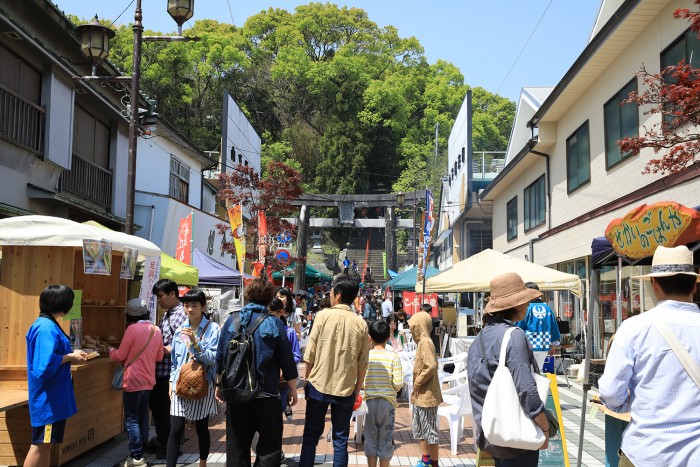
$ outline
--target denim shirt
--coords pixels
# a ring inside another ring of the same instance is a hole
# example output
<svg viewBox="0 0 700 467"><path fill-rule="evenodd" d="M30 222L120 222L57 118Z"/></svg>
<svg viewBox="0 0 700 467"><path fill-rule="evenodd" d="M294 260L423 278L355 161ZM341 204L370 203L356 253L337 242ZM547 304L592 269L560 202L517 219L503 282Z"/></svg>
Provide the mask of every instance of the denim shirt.
<svg viewBox="0 0 700 467"><path fill-rule="evenodd" d="M169 381L174 384L178 380L181 368L185 362L193 359L207 367L207 378L210 384L214 384L214 369L216 353L220 336L220 329L218 325L213 322L207 327L208 320L204 315L195 333L199 345L199 349L195 349L191 344L189 338L183 338L182 332L183 326L178 327L173 336L172 344L171 357L172 361ZM203 334L203 332L206 326L206 330Z"/></svg>
<svg viewBox="0 0 700 467"><path fill-rule="evenodd" d="M256 356L257 373L264 381L264 391L268 396L278 396L280 369L285 380L289 381L298 377L298 373L291 346L286 334L285 326L279 318L269 315L260 325L253 334ZM238 330L233 329L233 316L230 314L222 328L216 355L216 374L222 374L228 345ZM264 306L252 302L243 307L240 313L241 326L246 326L255 320L259 315L267 310Z"/></svg>
<svg viewBox="0 0 700 467"><path fill-rule="evenodd" d="M469 385L472 404L474 421L477 427L477 443L480 448L498 459L508 459L524 454L526 450L491 445L484 436L481 424L483 405L488 388L498 365L501 344L506 331L514 325L510 320L492 318L485 326L469 348L467 365ZM544 410L544 405L538 394L536 384L531 373L536 364L531 346L524 332L516 331L512 333L508 344L505 362L511 373L522 406L525 412L533 419ZM479 340L482 338L486 355L484 358Z"/></svg>

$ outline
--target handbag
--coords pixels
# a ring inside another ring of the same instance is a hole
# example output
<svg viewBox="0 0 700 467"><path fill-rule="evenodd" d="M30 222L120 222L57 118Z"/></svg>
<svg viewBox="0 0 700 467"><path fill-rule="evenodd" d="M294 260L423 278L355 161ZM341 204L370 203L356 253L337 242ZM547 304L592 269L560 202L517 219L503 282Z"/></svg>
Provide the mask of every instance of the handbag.
<svg viewBox="0 0 700 467"><path fill-rule="evenodd" d="M498 366L489 385L483 406L481 423L484 436L491 445L530 450L537 450L545 443L545 436L543 432L522 408L511 373L505 363L507 347L512 333L517 328L511 327L505 333L500 350ZM540 398L545 402L548 395L549 385L549 379L534 372L533 377L536 383ZM483 350L483 337L482 339L482 354Z"/></svg>
<svg viewBox="0 0 700 467"><path fill-rule="evenodd" d="M700 367L693 361L692 357L682 345L677 338L671 331L666 324L655 316L650 316L651 323L664 339L676 356L685 370L700 390Z"/></svg>
<svg viewBox="0 0 700 467"><path fill-rule="evenodd" d="M189 360L190 354L188 350L186 357L185 363L182 365L176 386L176 395L181 398L189 400L198 400L203 398L208 394L209 384L208 386L207 373L208 367L194 360ZM201 334L203 336L211 321L208 321Z"/></svg>
<svg viewBox="0 0 700 467"><path fill-rule="evenodd" d="M115 371L112 382L112 388L118 391L122 390L123 383L123 379L126 369L138 359L148 346L155 332L155 327L151 325L151 332L147 341L143 348L136 355L126 366L120 365Z"/></svg>

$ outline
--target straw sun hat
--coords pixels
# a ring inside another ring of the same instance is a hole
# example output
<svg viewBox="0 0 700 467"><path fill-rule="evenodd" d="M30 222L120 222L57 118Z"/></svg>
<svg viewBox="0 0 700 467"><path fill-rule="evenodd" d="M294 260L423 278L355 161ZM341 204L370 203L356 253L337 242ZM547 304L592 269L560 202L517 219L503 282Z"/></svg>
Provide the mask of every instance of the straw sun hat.
<svg viewBox="0 0 700 467"><path fill-rule="evenodd" d="M537 290L527 288L521 277L516 273L507 273L494 277L490 282L490 296L485 309L485 312L490 314L499 312L513 308L542 296L541 292Z"/></svg>
<svg viewBox="0 0 700 467"><path fill-rule="evenodd" d="M658 246L654 253L650 273L643 275L632 277L635 279L641 278L664 277L680 274L698 276L693 265L693 252L690 251L687 246L682 245L671 248L662 246Z"/></svg>

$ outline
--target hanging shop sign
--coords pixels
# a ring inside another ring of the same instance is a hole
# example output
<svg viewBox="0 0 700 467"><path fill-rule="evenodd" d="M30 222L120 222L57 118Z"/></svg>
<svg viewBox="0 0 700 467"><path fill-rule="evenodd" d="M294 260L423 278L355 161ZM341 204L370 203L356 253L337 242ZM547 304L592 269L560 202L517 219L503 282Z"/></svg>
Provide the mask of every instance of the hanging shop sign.
<svg viewBox="0 0 700 467"><path fill-rule="evenodd" d="M697 210L687 207L675 202L660 202L649 205L643 204L630 212L622 218L614 219L606 228L605 235L617 254L633 259L639 259L652 256L656 248L661 245L669 247L686 244L700 239L700 214Z"/></svg>
<svg viewBox="0 0 700 467"><path fill-rule="evenodd" d="M431 308L431 317L435 318L439 318L438 297L438 293L426 294L417 293L415 292L403 291L402 293L403 307L407 314L412 315L419 311L422 303L430 304Z"/></svg>

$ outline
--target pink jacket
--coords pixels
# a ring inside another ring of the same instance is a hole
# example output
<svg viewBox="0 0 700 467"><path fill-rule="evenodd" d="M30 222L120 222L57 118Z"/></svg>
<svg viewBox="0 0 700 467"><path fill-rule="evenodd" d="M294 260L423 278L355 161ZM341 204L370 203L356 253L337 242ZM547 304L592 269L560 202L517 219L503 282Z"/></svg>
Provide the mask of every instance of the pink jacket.
<svg viewBox="0 0 700 467"><path fill-rule="evenodd" d="M151 332L151 327L156 329L147 347L135 362L125 370L122 389L126 392L132 392L146 390L152 390L155 384L155 362L163 359L164 353L162 334L158 326L152 326L149 321L140 321L127 327L127 328L119 348L110 350L110 360L119 361L126 365L137 355L146 344Z"/></svg>

